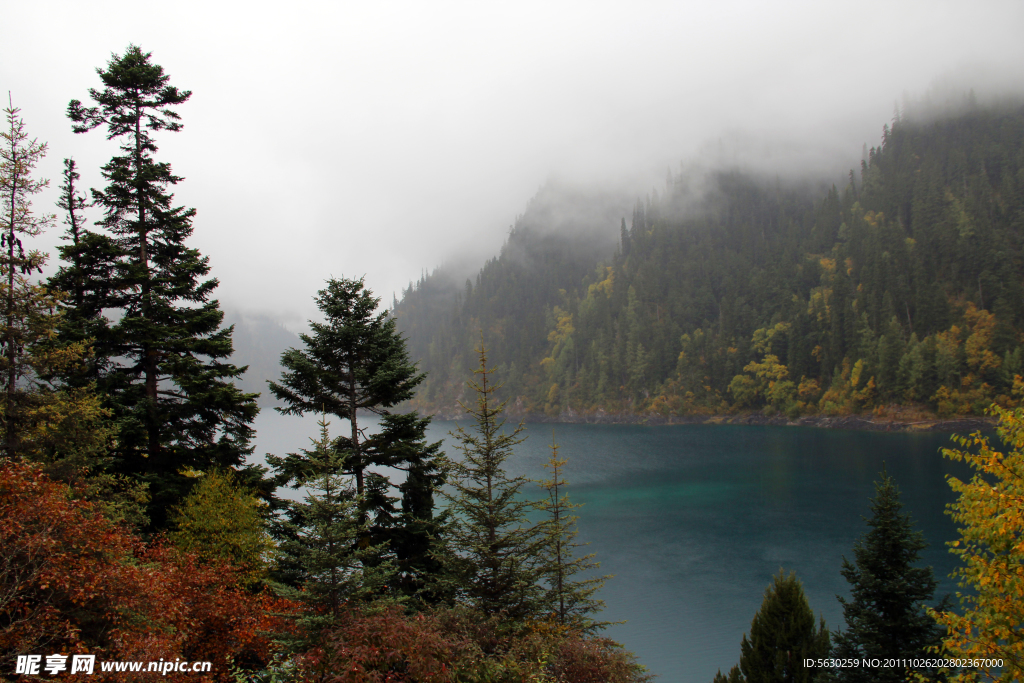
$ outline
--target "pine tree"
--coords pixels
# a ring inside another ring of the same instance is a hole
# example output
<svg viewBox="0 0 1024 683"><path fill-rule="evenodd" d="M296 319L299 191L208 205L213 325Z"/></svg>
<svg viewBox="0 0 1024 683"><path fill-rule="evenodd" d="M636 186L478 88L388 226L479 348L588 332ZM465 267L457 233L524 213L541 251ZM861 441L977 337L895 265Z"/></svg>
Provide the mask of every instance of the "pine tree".
<svg viewBox="0 0 1024 683"><path fill-rule="evenodd" d="M64 222L68 227L62 238L66 243L57 247L63 264L48 281L48 287L65 293L61 308L65 313L59 336L65 342L76 342L88 340L92 345L101 340L100 345L105 346L110 330L109 320L102 314L105 302L110 293L116 250L114 242L109 235L91 232L86 229L85 211L89 204L77 186L80 176L73 158L65 158L58 205L65 213ZM72 386L80 386L96 381L109 366L111 359L90 355L77 372L69 374L63 379Z"/></svg>
<svg viewBox="0 0 1024 683"><path fill-rule="evenodd" d="M3 387L3 450L8 459L19 456L21 434L25 428L24 401L25 392L19 385L32 368L23 356L25 348L38 341L46 332L39 329L40 325L47 327L52 318L47 316L46 309L55 303L42 288L32 284L27 278L35 269L40 271L46 257L37 250L26 252L21 238L40 235L55 219L52 215L35 215L32 210L32 196L42 192L50 181L31 177L35 167L46 153L47 145L35 139L29 140L20 111L11 104L4 111L7 121L7 129L1 133L0 156L0 231L0 273L3 277L3 329L0 339L3 349L3 369L1 380Z"/></svg>
<svg viewBox="0 0 1024 683"><path fill-rule="evenodd" d="M434 493L444 480L444 459L437 444L427 444L425 432L431 420L411 414L392 414L388 409L412 397L415 388L424 378L409 359L404 338L395 329L395 320L385 311L376 313L380 301L364 285L363 280L331 279L315 300L326 319L324 323L310 322L311 334L300 334L305 350L290 349L281 356L284 369L280 383L270 382L271 392L286 404L279 412L298 415L321 411L350 422L350 436L336 438L333 447L344 454L345 472L352 475L362 506L361 516L366 523L364 543L383 548L398 559L397 589L406 594L418 594L427 589L427 576L433 572L442 525L433 512ZM283 485L309 475L311 463L299 453L278 460L278 482ZM386 476L366 471L372 466L393 468L408 472L405 483L396 488ZM369 436L359 423L362 409L380 415L377 432ZM433 601L425 592L419 597ZM402 512L397 509L400 495Z"/></svg>
<svg viewBox="0 0 1024 683"><path fill-rule="evenodd" d="M320 431L319 439L311 439L313 448L302 452L308 467L294 484L307 488L305 501L289 503L285 519L277 526L276 535L280 538L281 564L289 574L288 581L305 589L297 595L314 607L313 612L302 618L301 623L309 637L313 637L338 619L346 602L381 597L394 571L393 563L379 561L387 549L361 542L367 537L367 523L361 520L362 500L352 485L351 475L344 474L346 457L329 434L328 423L324 415L319 421ZM270 457L268 461L279 467L283 459Z"/></svg>
<svg viewBox="0 0 1024 683"><path fill-rule="evenodd" d="M452 544L461 559L454 568L460 595L476 608L487 614L498 614L515 621L538 615L544 608L538 584L542 573L537 558L544 541L526 515L536 506L520 497L526 477L509 477L502 466L512 454L514 446L524 441L518 435L525 429L521 423L508 434L503 431L505 420L500 417L506 403L495 404L492 394L501 387L490 384L486 350L482 342L477 350L481 367L474 371L480 381L469 381L469 388L476 393L476 405L462 407L477 423L473 433L459 425L451 435L457 442L463 458L452 462L451 494L446 494L453 519Z"/></svg>
<svg viewBox="0 0 1024 683"><path fill-rule="evenodd" d="M727 679L719 673L715 680L744 681L751 683L808 683L815 677L816 669L804 667L804 659L825 657L829 650L829 634L822 619L819 627L815 628L814 617L806 598L801 584L794 572L786 576L781 569L765 592L763 603L751 622L750 633L742 638L739 672L731 671Z"/></svg>
<svg viewBox="0 0 1024 683"><path fill-rule="evenodd" d="M280 383L269 382L271 392L287 405L276 409L287 416L321 412L349 421L351 427L350 436L337 439L339 446L346 454L345 467L355 478L358 494L364 494L364 473L370 465L396 465L411 454L400 447L409 440L398 435L407 425L390 416L388 409L412 397L416 387L424 378L409 359L404 338L395 330L395 321L385 312L375 313L380 301L364 285L363 280L337 279L331 278L315 300L327 321L323 323L310 321L311 334L299 334L306 350L290 349L282 354L281 365L285 368ZM363 409L383 417L380 434L368 438L359 425L359 413ZM302 475L302 459L291 458L282 463L283 472L290 477Z"/></svg>
<svg viewBox="0 0 1024 683"><path fill-rule="evenodd" d="M875 483L875 496L871 502L872 517L866 521L870 529L854 545L855 564L844 558L842 573L851 586L851 600L840 597L847 629L834 634L833 657L840 658L919 659L928 657L928 648L941 644L942 632L925 611L925 603L932 600L937 583L931 567L914 567L926 545L921 532L914 530L909 516L903 513L897 486L883 469L880 480ZM839 681L904 681L908 673L906 669L894 667L875 669L837 669L835 673Z"/></svg>
<svg viewBox="0 0 1024 683"><path fill-rule="evenodd" d="M582 506L571 502L564 490L568 483L563 479L562 469L568 461L558 456L558 446L552 442L550 460L544 465L550 472L550 478L537 482L548 495L539 501L538 506L546 515L541 531L545 539L541 550L542 570L547 591L546 608L560 625L581 630L592 630L606 626L605 622L597 622L590 616L604 608L604 602L593 597L610 576L579 578L579 574L597 569L600 564L593 562L594 554L575 557L576 550L587 544L576 543L578 517L571 512Z"/></svg>
<svg viewBox="0 0 1024 683"><path fill-rule="evenodd" d="M192 233L195 210L175 205L167 188L181 181L166 162L155 161L155 133L182 129L175 107L187 101L191 94L168 84L169 76L134 44L121 56L113 55L106 68L97 70L105 88L89 92L97 106L87 107L72 99L67 110L77 134L105 125L108 139L120 139L120 152L101 169L107 188L92 191L93 202L105 211L100 224L110 236L106 241L80 229L70 251L74 296L87 291L103 294L71 316L78 320L95 320L100 311L120 310L122 317L94 341L99 388L119 425L117 452L122 470L151 484L153 523L160 528L165 522L166 509L185 496L192 481L180 472L187 468L238 467L250 451L251 423L258 411L254 394L243 394L233 383L245 370L223 361L232 354L231 328L222 328L223 315L216 300L210 298L218 282L207 278L210 268L207 258L185 244Z"/></svg>

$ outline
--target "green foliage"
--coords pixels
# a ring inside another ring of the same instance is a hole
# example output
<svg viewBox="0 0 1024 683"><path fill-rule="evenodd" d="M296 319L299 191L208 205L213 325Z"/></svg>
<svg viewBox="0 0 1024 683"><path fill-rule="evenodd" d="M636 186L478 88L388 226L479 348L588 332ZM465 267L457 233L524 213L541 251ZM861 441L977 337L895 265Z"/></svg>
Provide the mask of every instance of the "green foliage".
<svg viewBox="0 0 1024 683"><path fill-rule="evenodd" d="M742 638L739 665L731 670L728 677L716 674L715 682L783 683L810 682L814 677L816 669L804 667L804 658L823 658L829 653L829 633L823 619L816 629L814 617L803 591L802 585L793 572L786 576L781 569L765 592L763 603L751 622L750 633Z"/></svg>
<svg viewBox="0 0 1024 683"><path fill-rule="evenodd" d="M611 575L583 578L578 575L598 569L600 564L593 562L594 554L576 556L577 549L587 545L576 542L578 517L571 513L582 505L572 503L564 490L567 484L562 475L562 469L568 461L558 457L558 446L553 443L551 456L545 467L550 471L550 478L537 482L547 495L536 506L546 515L540 530L545 540L541 548L541 570L547 593L544 599L546 607L557 624L577 630L588 631L605 627L607 623L594 621L592 616L604 607L604 602L593 597Z"/></svg>
<svg viewBox="0 0 1024 683"><path fill-rule="evenodd" d="M512 230L500 256L487 263L468 287L458 287L443 269L410 287L395 309L400 326L430 376L415 402L422 409L450 411L462 385L456 380L471 364L476 330L484 329L504 396L522 413L630 412L643 415L708 414L738 409L790 414L887 411L892 404L914 403L940 414L981 414L992 401L1009 406L1017 350L1024 348L1024 243L1019 239L1024 196L1018 189L1024 169L1024 108L1016 105L940 117L899 119L847 185L769 182L733 171L680 176L665 191L638 202L619 230L617 252L609 231L559 232L561 215L547 210L559 197L571 206L572 195L555 187L544 187Z"/></svg>
<svg viewBox="0 0 1024 683"><path fill-rule="evenodd" d="M435 555L440 554L441 519L434 519L434 496L445 477L445 461L438 444L427 444L425 432L431 420L411 414L391 414L388 409L409 398L423 377L409 359L403 337L395 330L395 321L384 311L377 313L379 301L361 280L331 279L315 299L326 322L310 322L311 334L300 334L305 350L290 349L281 356L284 369L280 383L270 381L270 389L285 405L278 412L299 415L312 411L334 415L349 422L351 433L333 440L329 449L338 453L343 471L353 476L362 519L366 522L363 542L386 550L399 565L394 579L400 592L431 602L439 598L427 588L427 576L437 569ZM268 460L277 468L279 485L294 484L317 474L319 466L300 453ZM378 432L368 435L359 425L359 411L368 410L380 416ZM396 488L384 474L367 471L370 467L406 470L406 481Z"/></svg>
<svg viewBox="0 0 1024 683"><path fill-rule="evenodd" d="M196 484L180 505L172 511L171 522L173 530L170 535L172 542L181 550L195 554L206 561L224 562L233 566L237 569L244 585L253 586L265 576L270 555L274 546L266 530L262 512L267 504L239 485L231 471L219 471L214 469L198 475Z"/></svg>
<svg viewBox="0 0 1024 683"><path fill-rule="evenodd" d="M72 99L67 110L77 134L105 126L107 139L120 141L120 152L101 168L107 187L93 191L93 202L105 211L99 223L107 232L98 236L77 226L77 217L71 218L70 243L61 253L69 262L54 283L72 294L67 304L75 308L68 320L80 326L69 334L73 340L91 336L97 360L88 373L68 373L68 382L86 382L93 377L119 427L116 449L118 470L150 485L152 496L150 511L154 527L164 526L168 507L177 504L189 489L188 468L239 467L250 450L251 422L258 411L254 395L244 394L232 383L245 370L223 361L232 354L231 329L221 327L223 315L216 300L210 300L218 281L206 278L210 269L208 259L187 244L196 210L175 205L167 188L180 182L168 163L156 161L155 133L181 129L175 107L187 101L191 93L168 84L169 76L134 44L121 56L113 55L106 68L98 70L103 90L91 89L92 108ZM73 173L66 173L66 200L74 206ZM115 310L122 313L116 322L105 322L103 312Z"/></svg>
<svg viewBox="0 0 1024 683"><path fill-rule="evenodd" d="M292 502L287 505L285 518L278 525L276 533L280 540L281 563L289 574L288 579L303 589L295 595L313 609L300 619L305 635L301 643L306 645L322 631L337 622L348 602L385 597L385 588L395 570L392 563L382 559L386 549L368 543L367 523L361 519L361 497L354 489L350 475L344 474L345 454L337 449L329 434L327 418L321 417L319 439L311 439L313 448L302 452L307 466L305 473L294 484L305 487L308 492L303 502ZM279 465L280 459L270 458L271 464Z"/></svg>
<svg viewBox="0 0 1024 683"><path fill-rule="evenodd" d="M892 479L883 470L880 480L875 483L875 496L871 502L872 517L866 521L870 528L854 545L855 564L844 558L842 573L851 586L851 601L840 597L847 629L834 633L832 657L842 659L873 659L924 660L941 643L942 632L925 611L925 603L932 600L937 583L931 567L914 567L926 545L921 532L914 530L909 516L902 512L899 490ZM879 669L843 668L835 670L836 681L902 681L907 679L908 669L897 667ZM916 671L933 677L934 670L920 669Z"/></svg>
<svg viewBox="0 0 1024 683"><path fill-rule="evenodd" d="M469 382L469 387L476 395L475 406L462 406L477 424L472 432L459 425L453 435L462 458L452 461L451 494L446 493L454 523L449 535L453 548L460 556L451 560L459 595L475 608L489 615L501 614L506 618L517 621L535 616L542 610L543 600L537 583L544 574L537 555L545 545L545 540L526 517L534 505L519 496L528 481L525 477L509 477L502 464L512 455L514 446L524 440L518 436L525 429L521 423L509 433L503 432L504 420L500 416L506 404L494 401L495 386L488 381L493 370L487 368L487 353L482 344L478 349L479 369L474 371L480 380Z"/></svg>

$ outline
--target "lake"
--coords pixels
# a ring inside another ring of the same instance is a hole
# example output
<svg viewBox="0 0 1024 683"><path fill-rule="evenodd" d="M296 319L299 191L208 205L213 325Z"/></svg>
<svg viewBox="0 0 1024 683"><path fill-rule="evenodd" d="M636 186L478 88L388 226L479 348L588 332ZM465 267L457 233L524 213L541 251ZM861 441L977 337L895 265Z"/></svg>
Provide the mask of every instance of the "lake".
<svg viewBox="0 0 1024 683"><path fill-rule="evenodd" d="M853 560L852 544L867 528L864 522L875 479L884 466L900 487L905 506L930 545L921 563L933 566L940 581L938 595L956 591L948 575L956 564L944 544L955 537L955 527L943 511L954 498L944 476L970 476L967 466L943 459L937 450L950 445L949 435L928 433L884 433L807 428L718 425L665 426L529 424L527 438L507 465L510 473L542 478L553 432L562 456L570 459L565 471L572 500L585 505L578 511L580 538L601 563L601 572L615 575L600 594L607 604L602 619L628 622L610 627L606 633L629 648L662 682L710 682L718 668L725 672L738 661L740 641L762 601L764 590L780 567L798 573L814 611L823 615L830 630L842 624L842 612L836 594L848 595L848 585L839 572L843 555ZM257 452L285 453L307 445L316 432L316 418L286 418L266 410L257 420ZM429 437L447 441L453 422L435 421ZM336 434L348 423L331 425Z"/></svg>

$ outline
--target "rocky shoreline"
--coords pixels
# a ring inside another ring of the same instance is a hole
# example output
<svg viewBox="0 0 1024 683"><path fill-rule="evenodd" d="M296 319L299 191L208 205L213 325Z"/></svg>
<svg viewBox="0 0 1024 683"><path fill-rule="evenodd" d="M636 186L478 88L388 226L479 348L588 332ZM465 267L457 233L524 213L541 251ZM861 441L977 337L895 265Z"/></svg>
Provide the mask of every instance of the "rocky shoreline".
<svg viewBox="0 0 1024 683"><path fill-rule="evenodd" d="M578 413L574 411L566 411L556 416L539 413L511 411L507 414L508 419L521 420L531 423L606 424L666 425L700 424L785 426L896 432L921 431L969 434L979 430L990 431L995 427L995 420L987 417L969 417L918 419L899 419L869 415L827 416L804 416L792 419L782 415L767 416L759 412L754 412L728 415L675 415L666 417L658 414L610 413L600 410L590 413ZM462 411L438 411L433 417L448 420L465 420L470 417Z"/></svg>

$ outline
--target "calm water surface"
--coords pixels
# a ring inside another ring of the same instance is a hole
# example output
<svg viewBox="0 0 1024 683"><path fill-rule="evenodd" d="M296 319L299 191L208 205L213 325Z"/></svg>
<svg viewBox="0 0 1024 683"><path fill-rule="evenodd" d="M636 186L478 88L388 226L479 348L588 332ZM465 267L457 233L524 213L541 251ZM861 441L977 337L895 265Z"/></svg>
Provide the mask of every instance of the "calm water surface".
<svg viewBox="0 0 1024 683"><path fill-rule="evenodd" d="M954 526L942 510L953 498L944 475L970 476L966 466L943 459L937 450L950 445L948 434L889 434L805 428L695 425L689 426L554 425L554 437L569 462L566 471L571 499L585 505L580 511L580 537L602 564L600 571L616 575L600 594L607 606L602 616L609 621L628 620L609 629L608 635L626 645L662 682L710 682L718 668L725 671L739 660L739 644L774 572L794 570L803 582L812 608L833 629L842 623L837 594L848 595L848 585L839 573L843 555L852 559L852 543L867 529L863 520L877 475L884 465L902 489L902 501L929 543L922 562L935 568L942 594L956 590L948 575L955 565L944 544L955 536ZM306 446L316 430L315 420L286 418L267 412L257 418L257 452L282 453ZM541 478L552 438L552 425L529 425L526 439L507 466L511 473ZM439 421L432 424L431 438L445 441L455 423Z"/></svg>

